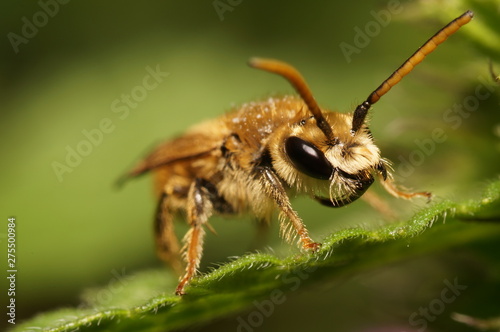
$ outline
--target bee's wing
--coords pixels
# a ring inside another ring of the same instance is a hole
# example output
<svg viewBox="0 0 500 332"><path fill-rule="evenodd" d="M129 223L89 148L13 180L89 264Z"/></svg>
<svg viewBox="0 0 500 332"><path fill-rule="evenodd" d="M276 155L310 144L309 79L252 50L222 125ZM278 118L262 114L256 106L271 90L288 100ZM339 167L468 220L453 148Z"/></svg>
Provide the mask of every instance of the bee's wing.
<svg viewBox="0 0 500 332"><path fill-rule="evenodd" d="M132 169L119 179L118 184L120 184L130 178L139 176L157 168L174 163L203 157L210 154L216 149L220 148L220 142L206 135L200 134L192 134L190 135L182 136L176 139L163 143L156 148L145 158Z"/></svg>

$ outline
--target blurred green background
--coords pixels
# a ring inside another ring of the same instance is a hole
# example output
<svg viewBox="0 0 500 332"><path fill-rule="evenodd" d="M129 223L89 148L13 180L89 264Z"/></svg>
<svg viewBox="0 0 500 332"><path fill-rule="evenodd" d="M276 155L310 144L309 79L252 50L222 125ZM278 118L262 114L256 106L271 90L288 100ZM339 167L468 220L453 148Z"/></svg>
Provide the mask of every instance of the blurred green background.
<svg viewBox="0 0 500 332"><path fill-rule="evenodd" d="M1 101L0 144L2 159L0 205L5 226L0 229L1 251L6 250L7 217L17 217L17 317L19 321L51 308L78 305L83 289L109 283L117 272L126 274L161 265L155 256L152 235L152 219L155 203L149 176L130 182L121 191L113 187L114 182L156 143L181 133L192 124L220 115L237 105L275 93L292 93L292 88L281 78L249 68L245 63L250 56L272 57L290 62L303 73L320 104L332 110L351 111L429 37L450 20L468 9L476 10L476 19L444 44L377 104L372 113L371 130L385 157L393 160L397 179L407 187L434 192L438 197L465 198L476 193L484 183L498 175L500 144L499 87L493 84L487 67L490 57L500 72L498 45L500 6L492 1L463 2L445 1L370 1L342 2L212 1L191 2L169 1L118 2L72 1L64 4L53 1L28 2L3 1L1 5L0 92ZM337 284L324 285L324 290L295 294L267 320L260 330L319 328L336 326L338 330L354 330L381 325L408 326L408 317L442 288L443 278L453 279L467 265L455 256L442 265L443 257L408 262ZM303 197L293 202L315 239L350 225L376 225L387 221L361 201L339 210L329 210ZM202 269L252 249L254 228L250 218L217 219L212 223L219 235L208 234ZM445 117L449 109L472 95L485 81L491 94L463 117L456 129ZM419 146L415 142L428 140L435 128L441 128L448 137L409 172L401 166ZM357 30L377 25L374 13L389 12L389 17L348 60L340 45L355 46ZM68 149L90 149L69 172L57 174L53 163L66 164ZM169 74L152 90L140 90L149 67ZM383 194L401 217L407 216L425 203L399 202ZM277 252L287 254L296 250L280 240L274 224L267 244ZM95 132L104 119L112 124L112 130L90 146L84 132ZM123 106L122 97L134 93L139 97L127 116L114 111L113 104ZM22 38L25 20L40 23L36 31L24 30L32 36L13 46L13 33ZM236 317L213 323L212 329L236 329ZM54 14L43 21L44 6ZM390 12L388 4L396 4L397 12ZM179 225L179 235L187 229Z"/></svg>

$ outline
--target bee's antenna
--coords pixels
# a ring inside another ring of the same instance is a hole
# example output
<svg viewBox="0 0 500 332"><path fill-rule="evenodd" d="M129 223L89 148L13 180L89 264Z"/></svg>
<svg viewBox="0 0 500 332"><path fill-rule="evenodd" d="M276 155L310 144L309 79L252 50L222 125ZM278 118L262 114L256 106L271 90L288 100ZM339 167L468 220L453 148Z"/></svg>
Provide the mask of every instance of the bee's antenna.
<svg viewBox="0 0 500 332"><path fill-rule="evenodd" d="M375 90L374 90L362 104L358 105L354 112L351 133L354 135L360 128L363 124L367 113L370 107L374 104L406 75L412 71L414 67L420 63L427 55L436 49L438 45L445 41L448 37L457 31L461 27L471 21L473 16L473 12L469 10L449 23L435 34L427 41L413 54L388 78Z"/></svg>
<svg viewBox="0 0 500 332"><path fill-rule="evenodd" d="M301 74L292 66L284 62L272 59L252 58L249 61L249 65L254 68L265 70L282 76L288 80L299 94L316 120L318 126L326 136L329 139L333 139L333 133L331 127L324 117L319 106L313 96L311 91Z"/></svg>

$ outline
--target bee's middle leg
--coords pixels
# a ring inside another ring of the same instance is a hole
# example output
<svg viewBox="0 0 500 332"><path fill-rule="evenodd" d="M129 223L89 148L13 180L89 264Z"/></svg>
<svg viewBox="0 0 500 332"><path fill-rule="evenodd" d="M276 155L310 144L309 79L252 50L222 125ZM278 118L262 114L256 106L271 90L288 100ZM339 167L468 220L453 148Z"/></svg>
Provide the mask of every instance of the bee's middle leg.
<svg viewBox="0 0 500 332"><path fill-rule="evenodd" d="M212 215L213 206L209 196L209 192L201 179L196 179L190 186L187 198L187 216L190 227L184 238L183 256L187 264L184 276L183 276L176 289L176 295L184 295L184 288L195 274L199 266L202 254L205 231L202 226L207 223L208 218Z"/></svg>

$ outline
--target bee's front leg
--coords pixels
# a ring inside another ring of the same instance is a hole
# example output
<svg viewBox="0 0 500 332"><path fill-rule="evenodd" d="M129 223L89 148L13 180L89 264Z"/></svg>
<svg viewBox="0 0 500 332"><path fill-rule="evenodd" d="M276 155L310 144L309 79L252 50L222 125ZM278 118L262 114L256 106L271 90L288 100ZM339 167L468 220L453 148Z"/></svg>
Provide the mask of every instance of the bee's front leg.
<svg viewBox="0 0 500 332"><path fill-rule="evenodd" d="M397 198L401 198L409 200L410 199L417 197L423 197L427 198L428 201L431 201L433 195L429 192L417 192L403 191L397 188L398 187L394 184L394 180L390 177L387 177L387 179L383 179L381 176L381 183L386 191L392 195Z"/></svg>
<svg viewBox="0 0 500 332"><path fill-rule="evenodd" d="M199 266L202 254L205 231L202 226L207 222L208 218L212 215L213 207L207 188L204 187L202 179L197 179L191 184L187 198L187 217L190 228L184 238L183 257L187 264L184 276L183 276L176 289L176 295L183 295L185 286L195 274Z"/></svg>
<svg viewBox="0 0 500 332"><path fill-rule="evenodd" d="M279 178L271 168L266 166L261 166L256 169L258 173L262 185L268 195L275 201L281 212L291 223L292 228L291 229L281 217L280 230L282 235L289 243L293 238L293 229L299 237L302 244L302 248L309 251L315 252L320 249L321 244L313 241L310 237L307 229L301 219L292 208L289 199L283 186Z"/></svg>

